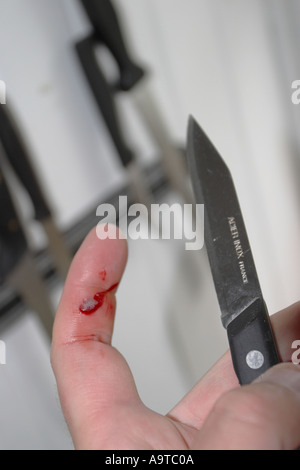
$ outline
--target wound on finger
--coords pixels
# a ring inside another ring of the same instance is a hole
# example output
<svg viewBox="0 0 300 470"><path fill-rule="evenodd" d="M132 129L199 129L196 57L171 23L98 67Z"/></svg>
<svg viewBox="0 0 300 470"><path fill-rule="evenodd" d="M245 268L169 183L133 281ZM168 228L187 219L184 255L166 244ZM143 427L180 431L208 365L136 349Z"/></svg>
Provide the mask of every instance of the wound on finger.
<svg viewBox="0 0 300 470"><path fill-rule="evenodd" d="M118 287L118 283L114 284L108 289L104 291L96 293L93 298L90 298L84 299L79 308L80 312L85 315L90 315L94 313L99 309L102 307L106 294L113 291L114 290Z"/></svg>

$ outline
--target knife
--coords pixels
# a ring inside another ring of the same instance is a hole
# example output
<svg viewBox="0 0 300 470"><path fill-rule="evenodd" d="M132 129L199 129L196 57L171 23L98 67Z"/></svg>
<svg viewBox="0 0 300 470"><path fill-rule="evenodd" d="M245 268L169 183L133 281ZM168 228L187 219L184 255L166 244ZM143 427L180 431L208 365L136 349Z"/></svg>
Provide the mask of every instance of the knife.
<svg viewBox="0 0 300 470"><path fill-rule="evenodd" d="M50 339L52 334L54 313L51 300L43 281L42 277L36 267L34 259L30 251L22 225L3 172L1 168L1 160L0 163L0 268L0 288L4 282L15 292L20 296L29 309L36 312Z"/></svg>
<svg viewBox="0 0 300 470"><path fill-rule="evenodd" d="M3 106L0 106L0 141L8 161L29 195L33 204L36 220L42 220L51 216L50 210L45 198L37 177L30 161L26 146L24 143L12 112L7 105Z"/></svg>
<svg viewBox="0 0 300 470"><path fill-rule="evenodd" d="M120 73L120 80L117 88L123 91L129 91L138 83L142 80L145 74L145 70L135 62L132 58L124 38L124 36L117 12L113 3L109 0L79 0L92 25L94 30L95 38L98 42L104 43L112 53L118 65Z"/></svg>
<svg viewBox="0 0 300 470"><path fill-rule="evenodd" d="M71 262L72 256L67 247L51 213L51 210L45 196L40 182L31 161L29 153L13 113L9 106L0 106L0 196L1 194L1 170L3 163L7 162L30 197L33 206L35 219L41 223L46 234L48 241L47 249L50 251L57 269L61 274L63 279L65 279ZM0 212L3 224L0 227L4 224L9 225L10 220L17 220L13 213L12 206L0 198L1 204ZM7 241L11 247L12 259L13 261L18 251L15 238L10 234ZM4 180L4 172L5 166L3 166L2 180ZM9 190L14 191L14 188L8 185ZM0 277L1 275L1 266L0 268ZM2 191L4 195L4 189Z"/></svg>
<svg viewBox="0 0 300 470"><path fill-rule="evenodd" d="M27 251L27 242L17 215L4 175L1 169L1 161L0 163L0 202L1 200L0 209L0 285L4 282L7 276L15 267Z"/></svg>
<svg viewBox="0 0 300 470"><path fill-rule="evenodd" d="M204 204L204 224L205 242L213 279L220 308L222 324L226 328L234 369L241 385L249 384L269 368L280 362L279 356L268 313L263 297L256 270L244 222L233 181L229 170L225 163L195 119L191 115L189 119L188 132L187 157L196 203Z"/></svg>
<svg viewBox="0 0 300 470"><path fill-rule="evenodd" d="M105 119L124 166L128 171L129 175L137 194L142 196L137 198L150 207L148 202L149 196L142 187L145 183L133 157L126 145L122 136L120 126L117 121L117 114L113 104L113 97L110 98L110 93L121 91L130 92L130 96L141 121L150 132L150 136L160 149L162 168L170 184L175 191L182 195L183 199L188 203L192 202L191 189L183 175L187 173L182 153L172 142L168 128L165 123L156 97L151 88L151 82L148 71L133 59L133 54L129 47L118 10L111 0L78 0L92 25L93 32L89 37L77 43L76 48L82 66L101 112ZM102 73L93 49L103 42L114 58L119 70L119 80L117 84L109 84Z"/></svg>

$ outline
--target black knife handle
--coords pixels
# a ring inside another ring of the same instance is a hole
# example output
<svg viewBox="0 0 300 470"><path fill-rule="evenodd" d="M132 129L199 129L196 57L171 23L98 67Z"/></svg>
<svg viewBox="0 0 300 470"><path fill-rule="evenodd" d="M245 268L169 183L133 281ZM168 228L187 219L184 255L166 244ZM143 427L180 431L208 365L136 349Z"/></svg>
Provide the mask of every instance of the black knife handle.
<svg viewBox="0 0 300 470"><path fill-rule="evenodd" d="M121 73L119 88L124 91L127 91L133 88L145 75L146 71L133 60L125 39L118 13L112 1L110 0L80 0L83 7L94 29L96 39L105 44L112 54L116 61Z"/></svg>
<svg viewBox="0 0 300 470"><path fill-rule="evenodd" d="M236 318L227 326L227 331L234 369L241 385L249 384L267 370L280 362L280 358L275 341L268 313L263 299L257 299L249 306Z"/></svg>
<svg viewBox="0 0 300 470"><path fill-rule="evenodd" d="M104 119L116 148L122 163L125 168L134 160L134 154L128 147L124 138L118 115L118 111L115 105L114 98L99 64L96 56L94 35L91 35L77 42L75 46L78 57L89 85L94 97L99 110Z"/></svg>
<svg viewBox="0 0 300 470"><path fill-rule="evenodd" d="M0 245L0 287L9 274L17 264L28 249L27 242L16 210L3 174L0 166Z"/></svg>
<svg viewBox="0 0 300 470"><path fill-rule="evenodd" d="M23 141L21 134L16 124L11 110L9 110L8 105L0 106L0 141L10 165L26 190L33 204L35 213L35 218L38 220L42 220L51 216L51 212L47 201L38 178L30 160L26 146Z"/></svg>

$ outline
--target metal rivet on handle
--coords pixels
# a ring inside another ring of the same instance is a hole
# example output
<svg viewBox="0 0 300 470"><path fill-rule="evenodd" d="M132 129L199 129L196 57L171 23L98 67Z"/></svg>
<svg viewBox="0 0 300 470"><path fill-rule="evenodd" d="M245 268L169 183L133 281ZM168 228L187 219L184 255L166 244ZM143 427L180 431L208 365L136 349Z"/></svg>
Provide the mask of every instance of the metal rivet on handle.
<svg viewBox="0 0 300 470"><path fill-rule="evenodd" d="M255 350L251 350L247 355L246 358L247 365L252 369L257 369L261 368L264 362L264 358L263 354L259 351Z"/></svg>

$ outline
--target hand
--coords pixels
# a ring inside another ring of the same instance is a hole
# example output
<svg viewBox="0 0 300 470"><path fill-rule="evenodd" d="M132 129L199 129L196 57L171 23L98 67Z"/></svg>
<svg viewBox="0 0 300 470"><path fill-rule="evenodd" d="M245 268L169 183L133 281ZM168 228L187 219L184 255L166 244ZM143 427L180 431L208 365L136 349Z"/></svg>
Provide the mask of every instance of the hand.
<svg viewBox="0 0 300 470"><path fill-rule="evenodd" d="M297 449L300 444L300 367L289 363L284 363L274 367L253 384L240 388L233 370L229 351L225 355L167 416L160 415L146 407L140 400L130 369L121 354L111 345L116 301L115 293L125 267L127 258L127 245L125 240L99 240L94 229L86 239L75 257L68 276L55 321L51 354L51 360L56 379L63 412L71 433L76 449L134 450L236 449ZM272 316L273 327L283 361L290 362L292 353L291 346L293 341L300 338L300 303Z"/></svg>

